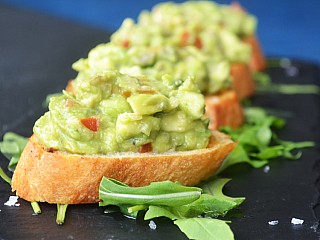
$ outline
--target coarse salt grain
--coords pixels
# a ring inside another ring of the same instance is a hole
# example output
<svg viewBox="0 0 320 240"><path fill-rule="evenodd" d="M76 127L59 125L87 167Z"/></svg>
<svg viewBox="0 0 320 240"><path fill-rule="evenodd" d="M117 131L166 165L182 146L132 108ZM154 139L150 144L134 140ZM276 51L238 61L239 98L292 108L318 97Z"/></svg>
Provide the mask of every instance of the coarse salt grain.
<svg viewBox="0 0 320 240"><path fill-rule="evenodd" d="M10 196L8 201L4 203L4 205L9 206L20 206L19 202L18 204L17 202L19 197L17 196Z"/></svg>
<svg viewBox="0 0 320 240"><path fill-rule="evenodd" d="M277 220L271 220L273 221L269 221L268 224L273 226L278 224L280 222Z"/></svg>
<svg viewBox="0 0 320 240"><path fill-rule="evenodd" d="M157 227L155 222L151 220L149 223L149 225L150 229L155 230Z"/></svg>
<svg viewBox="0 0 320 240"><path fill-rule="evenodd" d="M263 169L264 173L268 173L270 170L270 166L265 166Z"/></svg>
<svg viewBox="0 0 320 240"><path fill-rule="evenodd" d="M296 225L300 225L304 223L304 220L296 218L292 218L291 221L292 224Z"/></svg>

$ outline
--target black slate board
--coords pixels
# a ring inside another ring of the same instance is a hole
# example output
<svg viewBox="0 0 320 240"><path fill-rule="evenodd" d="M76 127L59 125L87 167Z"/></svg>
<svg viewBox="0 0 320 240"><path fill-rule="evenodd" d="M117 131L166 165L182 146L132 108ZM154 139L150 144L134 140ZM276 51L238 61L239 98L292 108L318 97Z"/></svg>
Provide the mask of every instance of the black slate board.
<svg viewBox="0 0 320 240"><path fill-rule="evenodd" d="M47 94L57 92L64 88L68 80L74 77L76 73L71 70L71 64L81 57L85 57L89 50L101 42L106 42L109 36L107 32L71 23L34 13L0 5L0 112L0 136L10 130L28 137L31 133L34 121L45 111L41 104ZM233 217L231 226L237 239L320 239L320 233L316 230L320 213L318 204L319 174L319 151L314 148L304 150L302 158L297 161L278 159L270 162L270 170L267 174L261 169L253 169L245 165L239 165L228 170L222 175L233 179L225 188L225 193L232 196L244 196L248 199L236 212L239 216ZM37 216L33 216L30 204L19 198L20 207L3 206L11 194L9 185L0 180L0 239L8 240L13 239L187 239L176 226L166 219L156 219L157 229L152 231L146 221L129 219L119 214L106 215L97 205L83 205L69 206L65 224L58 227L55 223L56 206L43 203L41 206L43 213ZM254 104L277 110L287 118L286 128L279 133L281 138L294 141L311 140L319 143L319 97L314 95L290 95L267 94L255 96L252 100ZM293 61L290 70L296 70L293 77L288 68L277 67L269 68L268 70L274 82L319 84L320 74L319 67L315 64ZM304 225L294 227L290 222L292 217L304 219ZM6 170L7 161L1 154L0 166ZM279 220L279 224L273 227L267 223L272 220Z"/></svg>

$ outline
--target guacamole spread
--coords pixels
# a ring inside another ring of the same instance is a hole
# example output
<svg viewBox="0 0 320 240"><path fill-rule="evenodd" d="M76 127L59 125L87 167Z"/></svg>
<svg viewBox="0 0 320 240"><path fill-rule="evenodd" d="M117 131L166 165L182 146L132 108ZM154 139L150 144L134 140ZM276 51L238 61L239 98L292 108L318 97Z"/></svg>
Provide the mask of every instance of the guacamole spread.
<svg viewBox="0 0 320 240"><path fill-rule="evenodd" d="M254 34L256 25L256 18L234 7L219 5L209 1L189 1L181 4L171 3L162 3L158 5L151 11L142 11L136 24L132 19L126 19L118 30L112 35L109 43L101 44L90 51L87 59L81 59L72 66L78 72L80 77L87 77L107 69L113 69L118 70L122 73L135 76L146 75L154 79L161 79L163 74L169 74L176 79L184 79L192 75L203 94L212 94L230 88L232 84L232 77L229 73L232 63L249 63L251 52L251 47L242 41L242 37Z"/></svg>
<svg viewBox="0 0 320 240"><path fill-rule="evenodd" d="M65 91L62 96L52 97L49 104L49 111L37 121L34 127L34 132L40 141L47 147L79 154L102 154L118 152L151 152L182 151L207 148L210 132L207 128L208 120L203 118L204 108L204 99L192 77L182 80L175 80L171 75L163 75L161 80L154 80L146 76L134 77L110 70L101 72L89 78L78 78L73 84L71 91Z"/></svg>
<svg viewBox="0 0 320 240"><path fill-rule="evenodd" d="M233 7L219 5L209 1L190 1L181 4L169 3L158 4L152 11L145 11L141 13L136 24L132 19L126 19L118 30L112 35L109 43L101 44L90 51L87 58L79 60L72 65L79 75L72 82L72 88L61 96L51 98L48 112L35 123L34 132L44 145L51 148L81 154L101 154L117 152L159 152L200 149L207 146L210 133L207 127L209 121L203 118L204 108L204 98L202 94L211 94L230 88L232 83L230 68L233 63L248 63L251 52L250 47L242 41L242 37L255 34L256 19L237 6Z"/></svg>

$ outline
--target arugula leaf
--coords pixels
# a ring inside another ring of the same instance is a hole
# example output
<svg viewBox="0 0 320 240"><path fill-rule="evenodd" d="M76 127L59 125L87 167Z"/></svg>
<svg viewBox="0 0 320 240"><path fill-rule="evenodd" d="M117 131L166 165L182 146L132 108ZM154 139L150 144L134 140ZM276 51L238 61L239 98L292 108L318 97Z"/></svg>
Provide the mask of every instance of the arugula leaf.
<svg viewBox="0 0 320 240"><path fill-rule="evenodd" d="M217 178L213 181L211 181L203 184L201 187L203 189L203 193L206 193L220 198L226 201L234 202L236 205L240 205L245 199L244 197L237 198L226 196L223 192L223 190L224 186L232 179L224 178Z"/></svg>
<svg viewBox="0 0 320 240"><path fill-rule="evenodd" d="M173 222L178 226L182 232L184 232L189 239L206 240L210 239L211 240L220 240L222 239L227 240L231 240L235 238L232 231L227 223L221 220L216 219L200 218L191 218L187 219L179 219Z"/></svg>
<svg viewBox="0 0 320 240"><path fill-rule="evenodd" d="M234 141L238 141L238 145L234 149L227 157L218 172L219 173L230 166L239 163L247 163L256 168L259 168L267 164L269 160L279 157L290 159L298 159L301 155L301 151L294 155L291 151L298 149L314 146L314 143L309 141L301 142L284 141L278 138L274 130L282 128L285 124L285 120L271 115L261 108L253 107L245 107L245 117L246 121L244 125L237 129L223 128L220 130L231 136Z"/></svg>
<svg viewBox="0 0 320 240"><path fill-rule="evenodd" d="M185 217L186 218L203 216L206 217L214 217L225 216L229 210L234 209L237 205L239 205L232 201L227 200L217 196L213 196L208 194L202 194L200 198L197 200L191 203L186 205L178 206L171 211L174 212L174 213Z"/></svg>
<svg viewBox="0 0 320 240"><path fill-rule="evenodd" d="M227 157L222 164L218 171L216 175L217 175L229 167L236 164L241 163L246 163L250 165L255 168L260 168L266 165L269 162L266 160L251 160L247 152L244 148L244 147L239 144L233 149L233 150Z"/></svg>
<svg viewBox="0 0 320 240"><path fill-rule="evenodd" d="M9 170L13 172L14 171L22 152L24 149L27 143L28 139L17 134L12 132L8 132L3 136L3 140L4 141L0 142L0 150L4 156L10 160L8 167Z"/></svg>
<svg viewBox="0 0 320 240"><path fill-rule="evenodd" d="M223 190L224 185L231 179L215 179L202 185L203 193L197 198L191 201L189 195L180 195L177 202L173 204L166 198L157 198L163 193L167 194L169 189L170 194L190 193L202 189L191 187L184 187L179 184L168 181L153 183L145 187L137 188L133 188L126 185L113 179L103 178L100 184L100 198L103 202L100 206L111 204L119 206L122 213L129 216L136 217L139 211L146 211L144 218L146 220L161 217L165 217L171 219L189 238L196 239L233 239L233 234L226 222L215 218L215 217L224 216L230 210L241 204L245 198L234 198L224 195ZM148 201L156 196L156 201ZM110 195L107 193L113 193Z"/></svg>
<svg viewBox="0 0 320 240"><path fill-rule="evenodd" d="M10 160L9 164L8 165L8 169L13 172L15 172L14 171L23 151L28 141L28 139L15 133L11 132L7 132L3 137L3 141L1 142L0 143L0 150L4 156ZM10 185L11 185L11 178L5 174L5 173L1 167L0 168L0 177ZM37 202L30 202L31 206L35 214L39 214L41 213L41 209Z"/></svg>
<svg viewBox="0 0 320 240"><path fill-rule="evenodd" d="M218 178L211 181L205 183L199 186L203 189L203 193L199 199L187 205L177 207L174 211L179 211L180 216L183 212L184 215L189 217L191 216L193 217L201 215L201 214L206 217L213 217L224 216L232 209L240 205L246 198L241 197L239 198L235 198L227 196L223 193L223 188L231 179L220 178L219 180Z"/></svg>
<svg viewBox="0 0 320 240"><path fill-rule="evenodd" d="M99 198L103 201L99 203L100 206L111 205L119 205L123 204L134 205L141 205L145 204L152 205L157 205L174 206L186 204L191 202L199 198L201 194L201 189L194 187L185 187L178 183L174 183L169 181L151 183L150 185L143 187L132 188L118 181L109 178L103 177L100 185L99 194Z"/></svg>
<svg viewBox="0 0 320 240"><path fill-rule="evenodd" d="M170 219L172 220L183 219L186 217L178 215L178 212L172 212L172 208L167 207L163 206L150 205L144 217L144 220L149 220L155 218L161 217L165 217Z"/></svg>
<svg viewBox="0 0 320 240"><path fill-rule="evenodd" d="M225 221L217 219L211 218L206 218L194 217L188 218L184 216L180 216L177 212L173 213L170 211L168 207L154 206L150 206L146 214L144 219L148 220L159 217L166 217L173 220L174 224L178 226L181 231L186 234L189 239L199 239L199 240L203 239L207 240L208 239L234 239L233 233L228 225Z"/></svg>

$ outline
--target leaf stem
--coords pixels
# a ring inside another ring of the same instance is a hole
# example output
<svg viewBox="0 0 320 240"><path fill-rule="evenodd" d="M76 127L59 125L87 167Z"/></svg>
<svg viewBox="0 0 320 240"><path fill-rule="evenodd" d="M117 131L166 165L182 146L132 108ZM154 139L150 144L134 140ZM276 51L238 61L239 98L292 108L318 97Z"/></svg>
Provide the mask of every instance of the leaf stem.
<svg viewBox="0 0 320 240"><path fill-rule="evenodd" d="M9 184L11 185L11 178L5 173L1 167L0 168L0 177Z"/></svg>
<svg viewBox="0 0 320 240"><path fill-rule="evenodd" d="M40 214L41 213L41 209L38 203L39 202L31 202L31 205L34 212L34 214Z"/></svg>
<svg viewBox="0 0 320 240"><path fill-rule="evenodd" d="M148 205L136 205L128 208L128 213L138 212L138 211L147 209L148 207Z"/></svg>
<svg viewBox="0 0 320 240"><path fill-rule="evenodd" d="M68 206L68 204L57 204L57 213L56 222L58 225L62 225L64 223L66 211Z"/></svg>

